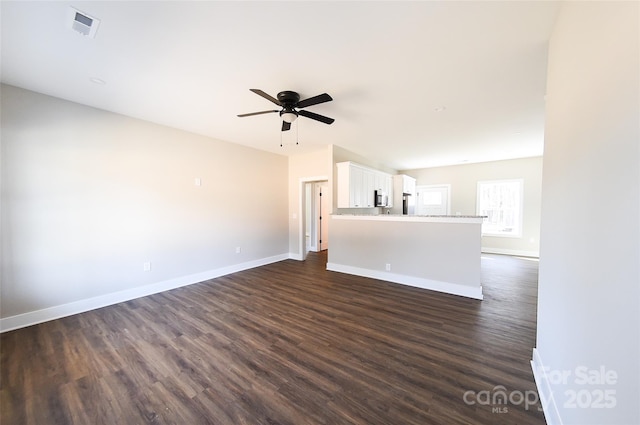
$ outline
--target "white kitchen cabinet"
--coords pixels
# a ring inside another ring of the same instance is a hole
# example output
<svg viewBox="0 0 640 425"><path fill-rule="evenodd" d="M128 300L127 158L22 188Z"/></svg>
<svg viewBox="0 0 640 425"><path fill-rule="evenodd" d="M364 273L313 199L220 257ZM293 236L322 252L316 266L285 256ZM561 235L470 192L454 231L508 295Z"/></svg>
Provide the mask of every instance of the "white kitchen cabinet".
<svg viewBox="0 0 640 425"><path fill-rule="evenodd" d="M409 194L415 194L416 186L416 179L412 177L405 175L393 175L394 185L394 189L398 192L397 195L401 195L402 193Z"/></svg>
<svg viewBox="0 0 640 425"><path fill-rule="evenodd" d="M416 187L416 179L405 175L402 175L403 191L403 193L408 193L414 195L415 195Z"/></svg>
<svg viewBox="0 0 640 425"><path fill-rule="evenodd" d="M378 190L385 191L384 185L385 186L383 173L378 172L374 174L374 190Z"/></svg>
<svg viewBox="0 0 640 425"><path fill-rule="evenodd" d="M349 185L350 189L350 199L349 208L374 208L374 188L375 182L374 173L370 170L351 163L350 168L350 181Z"/></svg>
<svg viewBox="0 0 640 425"><path fill-rule="evenodd" d="M408 202L409 204L409 210L413 209L413 205L415 204L416 182L415 178L405 175L395 175L393 178L394 197L393 195L393 209L390 211L395 214L403 214L403 194L409 194Z"/></svg>
<svg viewBox="0 0 640 425"><path fill-rule="evenodd" d="M373 208L375 205L374 193L375 189L375 171L368 169L364 169L363 173L364 175L364 184L362 188L362 205L367 208Z"/></svg>
<svg viewBox="0 0 640 425"><path fill-rule="evenodd" d="M393 176L389 174L386 174L385 181L385 189L388 194L389 198L388 199L389 204L388 205L389 208L393 207L394 201L394 191L393 180Z"/></svg>
<svg viewBox="0 0 640 425"><path fill-rule="evenodd" d="M349 162L337 163L337 187L338 193L337 208L366 208L373 205L373 187L371 191L370 201L366 193L368 187L373 185L373 174L368 170L354 163Z"/></svg>
<svg viewBox="0 0 640 425"><path fill-rule="evenodd" d="M374 208L374 190L383 190L391 195L392 187L392 176L382 172L349 161L347 162L337 163L337 208Z"/></svg>

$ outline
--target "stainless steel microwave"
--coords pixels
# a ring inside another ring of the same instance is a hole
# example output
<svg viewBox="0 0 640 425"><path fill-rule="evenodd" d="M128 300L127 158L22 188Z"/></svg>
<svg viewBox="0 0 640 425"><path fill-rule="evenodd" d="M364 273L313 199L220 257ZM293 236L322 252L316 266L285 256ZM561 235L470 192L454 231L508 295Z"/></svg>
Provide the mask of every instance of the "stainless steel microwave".
<svg viewBox="0 0 640 425"><path fill-rule="evenodd" d="M387 193L383 191L378 190L374 190L374 206L377 207L388 207L389 203L389 197Z"/></svg>

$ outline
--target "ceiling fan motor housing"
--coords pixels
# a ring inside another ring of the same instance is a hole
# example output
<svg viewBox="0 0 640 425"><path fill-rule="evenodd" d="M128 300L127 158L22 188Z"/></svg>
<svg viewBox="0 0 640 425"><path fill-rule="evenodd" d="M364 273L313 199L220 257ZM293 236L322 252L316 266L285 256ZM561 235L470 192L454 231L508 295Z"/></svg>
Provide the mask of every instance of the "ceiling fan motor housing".
<svg viewBox="0 0 640 425"><path fill-rule="evenodd" d="M278 101L279 100L282 104L286 108L288 106L289 106L293 109L294 106L299 102L300 98L299 94L297 92L291 91L283 91L277 94Z"/></svg>

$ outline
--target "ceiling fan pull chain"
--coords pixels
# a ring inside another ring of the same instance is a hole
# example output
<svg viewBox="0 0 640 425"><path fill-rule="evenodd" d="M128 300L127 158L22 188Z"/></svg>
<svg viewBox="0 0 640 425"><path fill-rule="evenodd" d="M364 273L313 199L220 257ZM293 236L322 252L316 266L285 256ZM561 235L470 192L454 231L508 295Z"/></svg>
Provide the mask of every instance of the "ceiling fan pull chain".
<svg viewBox="0 0 640 425"><path fill-rule="evenodd" d="M296 126L296 145L299 145L298 128L298 124L299 126L297 119L295 124Z"/></svg>

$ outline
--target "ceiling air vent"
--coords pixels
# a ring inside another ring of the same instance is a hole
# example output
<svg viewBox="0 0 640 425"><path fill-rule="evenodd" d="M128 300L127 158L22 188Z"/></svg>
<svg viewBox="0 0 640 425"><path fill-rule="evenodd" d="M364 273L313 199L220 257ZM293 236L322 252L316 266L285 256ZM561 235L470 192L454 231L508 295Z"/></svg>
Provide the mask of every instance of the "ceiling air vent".
<svg viewBox="0 0 640 425"><path fill-rule="evenodd" d="M87 36L94 39L97 31L100 21L94 17L91 16L70 6L69 13L70 28L84 36Z"/></svg>

